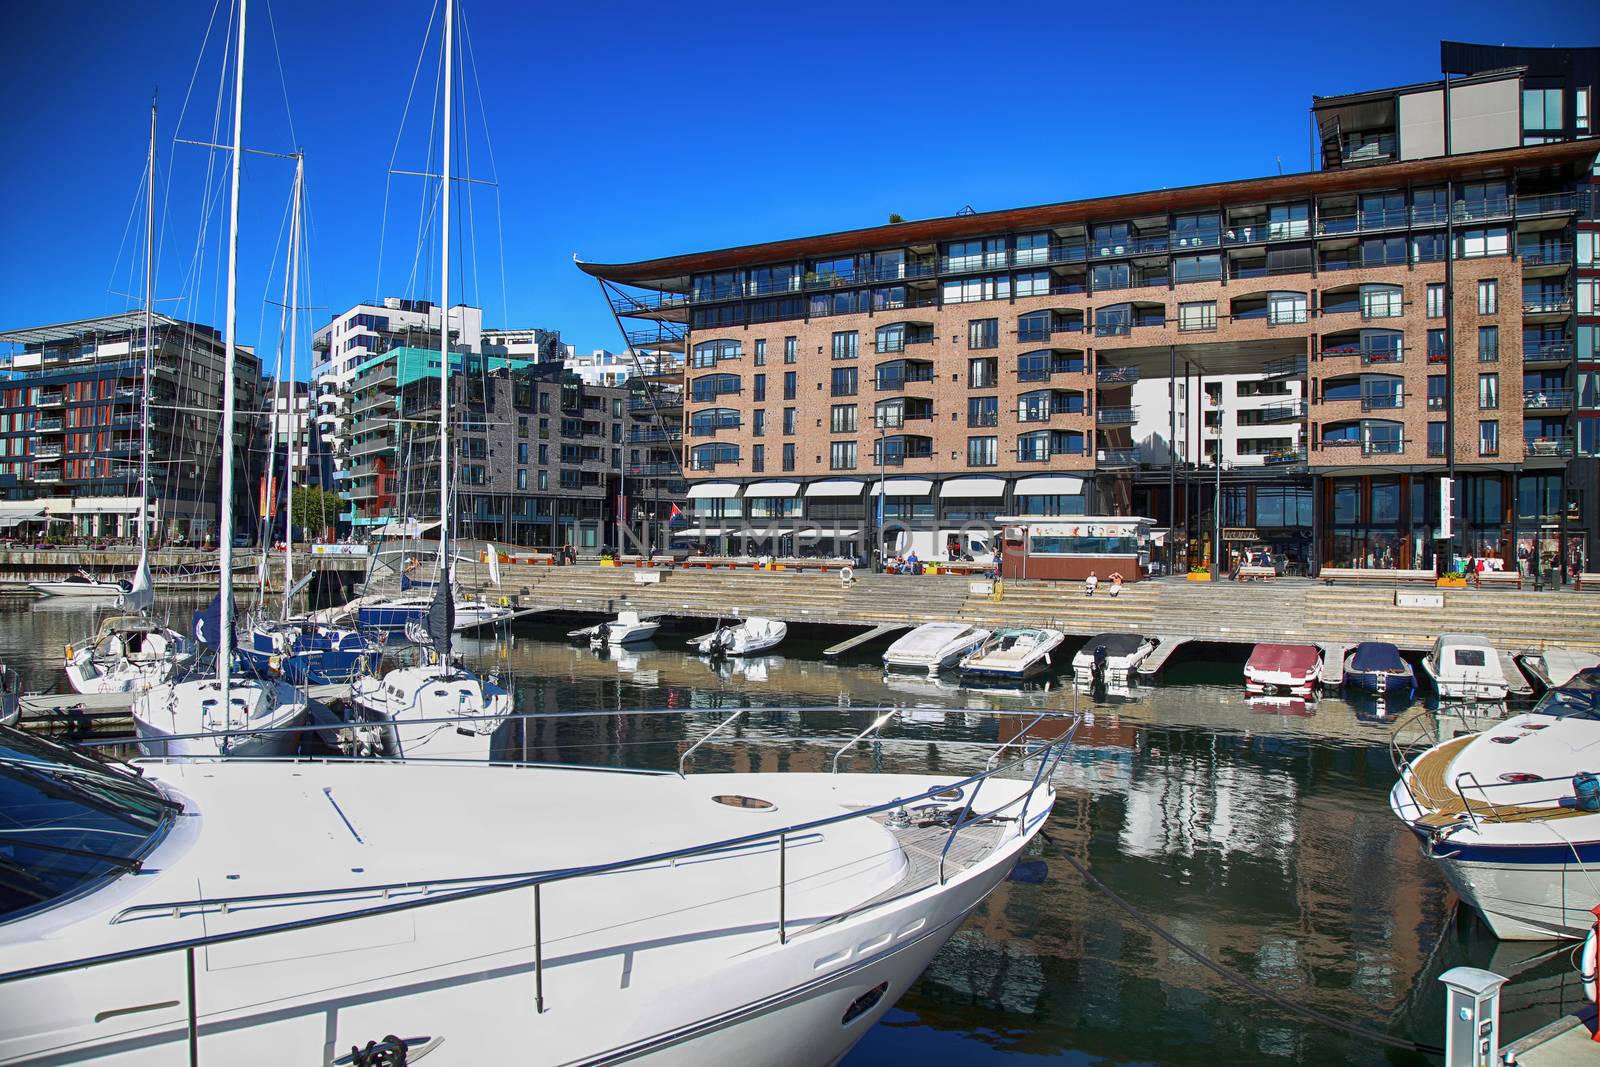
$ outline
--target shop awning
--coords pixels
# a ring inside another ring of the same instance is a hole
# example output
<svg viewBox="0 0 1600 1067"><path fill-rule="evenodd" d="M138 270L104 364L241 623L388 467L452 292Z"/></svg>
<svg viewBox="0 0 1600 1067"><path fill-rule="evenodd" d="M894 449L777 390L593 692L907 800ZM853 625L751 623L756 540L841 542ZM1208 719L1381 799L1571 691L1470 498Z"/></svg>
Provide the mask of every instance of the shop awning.
<svg viewBox="0 0 1600 1067"><path fill-rule="evenodd" d="M864 482L856 479L830 479L810 483L805 490L805 497L840 497L859 496L864 488Z"/></svg>
<svg viewBox="0 0 1600 1067"><path fill-rule="evenodd" d="M0 528L10 529L28 523L46 521L43 509L39 508L29 512L8 512L0 513Z"/></svg>
<svg viewBox="0 0 1600 1067"><path fill-rule="evenodd" d="M940 487L940 497L981 498L998 498L1004 495L1006 480L1002 478L972 477L962 477L944 481Z"/></svg>
<svg viewBox="0 0 1600 1067"><path fill-rule="evenodd" d="M892 497L901 496L927 496L931 493L932 483L930 479L904 478L891 478L882 483L883 495ZM870 495L879 496L880 483L873 483Z"/></svg>
<svg viewBox="0 0 1600 1067"><path fill-rule="evenodd" d="M135 514L139 511L141 502L135 498L79 498L73 502L72 514Z"/></svg>
<svg viewBox="0 0 1600 1067"><path fill-rule="evenodd" d="M745 488L744 495L745 499L764 497L793 497L799 493L800 485L799 481L775 480L750 483Z"/></svg>
<svg viewBox="0 0 1600 1067"><path fill-rule="evenodd" d="M687 496L691 499L730 499L739 495L739 484L734 482L702 482L690 485Z"/></svg>
<svg viewBox="0 0 1600 1067"><path fill-rule="evenodd" d="M1014 495L1080 495L1083 491L1084 478L1064 475L1043 475L1020 479L1014 486Z"/></svg>

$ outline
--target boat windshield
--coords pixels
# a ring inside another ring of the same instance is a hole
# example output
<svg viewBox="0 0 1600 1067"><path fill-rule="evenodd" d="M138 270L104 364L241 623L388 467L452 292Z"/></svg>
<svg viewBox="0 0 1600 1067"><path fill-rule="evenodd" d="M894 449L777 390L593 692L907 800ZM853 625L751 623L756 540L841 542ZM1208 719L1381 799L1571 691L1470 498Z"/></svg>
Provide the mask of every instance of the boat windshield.
<svg viewBox="0 0 1600 1067"><path fill-rule="evenodd" d="M1549 690L1533 709L1533 713L1563 718L1575 718L1600 720L1600 689L1573 687L1562 687Z"/></svg>
<svg viewBox="0 0 1600 1067"><path fill-rule="evenodd" d="M0 728L0 923L5 923L84 891L139 864L171 824L179 806L137 775L116 769L14 729Z"/></svg>

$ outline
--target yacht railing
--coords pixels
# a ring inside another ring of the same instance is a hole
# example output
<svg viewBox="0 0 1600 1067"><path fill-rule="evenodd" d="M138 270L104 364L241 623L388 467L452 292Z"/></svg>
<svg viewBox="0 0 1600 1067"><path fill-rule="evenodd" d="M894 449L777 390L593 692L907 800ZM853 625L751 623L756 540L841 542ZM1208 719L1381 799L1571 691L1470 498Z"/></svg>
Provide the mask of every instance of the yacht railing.
<svg viewBox="0 0 1600 1067"><path fill-rule="evenodd" d="M878 731L899 713L899 709L895 708L880 716L870 725L839 748L834 754L831 766L832 773L839 773L839 762L846 752L868 736Z"/></svg>
<svg viewBox="0 0 1600 1067"><path fill-rule="evenodd" d="M680 778L685 777L685 766L690 755L712 737L744 715L750 709L746 708L740 708L716 727L691 745L680 757L678 765L678 774Z"/></svg>
<svg viewBox="0 0 1600 1067"><path fill-rule="evenodd" d="M545 885L776 843L779 863L776 926L781 944L788 942L786 853L790 841L843 822L902 812L910 805L964 798L941 853L937 884L946 884L945 859L963 827L996 819L1021 803L1022 811L1013 824L1018 835L1027 833L1026 808L1033 791L1056 769L1074 739L1080 716L1045 713L998 749L980 773L930 788L918 794L793 825L605 863L554 871L518 872L382 886L349 887L260 897L208 898L135 906L118 913L113 922L136 914L182 916L186 909L205 908L224 910L229 903L268 900L305 902L381 892L385 901L375 906L273 923L244 930L220 932L14 970L0 974L1 985L178 952L185 956L187 1058L192 1067L199 1064L200 1015L197 1008L196 951L205 947L330 926L520 890L530 890L536 1013L545 1012L541 889ZM1021 767L1037 759L1029 790L987 811L973 814L981 783L1005 771ZM1047 719L1070 720L1071 726L1058 738L1034 738L1030 731ZM812 928L884 905L888 900L870 901L813 924ZM391 896L404 890L420 894L411 899L395 900ZM1017 757L998 763L1000 755L1016 750ZM461 886L441 893L432 891L435 886ZM721 722L720 729L737 715Z"/></svg>

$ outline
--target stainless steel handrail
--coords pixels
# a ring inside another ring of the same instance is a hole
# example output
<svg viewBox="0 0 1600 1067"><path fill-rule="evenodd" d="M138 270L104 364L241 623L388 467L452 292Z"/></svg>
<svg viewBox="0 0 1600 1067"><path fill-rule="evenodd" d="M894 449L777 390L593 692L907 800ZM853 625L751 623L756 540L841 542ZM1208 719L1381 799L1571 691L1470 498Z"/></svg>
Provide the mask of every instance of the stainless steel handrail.
<svg viewBox="0 0 1600 1067"><path fill-rule="evenodd" d="M690 755L703 744L743 715L750 709L741 707L689 747L681 756L678 765L678 774L680 778L685 777L684 767Z"/></svg>
<svg viewBox="0 0 1600 1067"><path fill-rule="evenodd" d="M847 742L836 751L831 764L831 773L838 773L840 758L850 749L870 734L881 729L888 722L898 714L899 709L893 709L878 718L871 724Z"/></svg>

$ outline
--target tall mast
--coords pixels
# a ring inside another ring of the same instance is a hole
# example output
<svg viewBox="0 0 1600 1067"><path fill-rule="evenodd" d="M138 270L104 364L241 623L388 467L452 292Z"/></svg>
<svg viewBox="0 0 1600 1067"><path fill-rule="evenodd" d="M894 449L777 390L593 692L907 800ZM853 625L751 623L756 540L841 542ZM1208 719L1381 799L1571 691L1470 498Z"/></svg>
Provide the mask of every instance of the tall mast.
<svg viewBox="0 0 1600 1067"><path fill-rule="evenodd" d="M286 257L273 378L274 384L272 395L267 398L268 443L266 475L261 496L261 515L257 525L261 541L257 571L257 587L260 610L265 611L270 558L266 548L275 525L276 485L277 478L276 457L277 432L281 401L285 395L284 386L284 348L289 329L291 260ZM291 252L292 256L293 231L291 228Z"/></svg>
<svg viewBox="0 0 1600 1067"><path fill-rule="evenodd" d="M288 431L285 470L285 531L284 592L281 617L287 618L290 593L293 583L293 527L292 500L297 442L297 402L295 382L299 266L301 231L301 209L303 190L303 154L297 152L290 241L290 271L288 385L287 391ZM309 386L307 413L309 419Z"/></svg>
<svg viewBox="0 0 1600 1067"><path fill-rule="evenodd" d="M152 386L153 342L153 271L154 249L153 230L155 206L155 181L157 106L153 99L151 109L150 132L147 167L146 230L144 311L144 343L145 355L142 371L141 410L142 424L140 474L140 504L138 526L138 537L142 559L148 551L150 395Z"/></svg>
<svg viewBox="0 0 1600 1067"><path fill-rule="evenodd" d="M235 403L239 206L242 150L241 146L247 0L239 0L230 189L230 202L222 410L222 435L219 516L219 631L217 641L216 672L226 702L230 677L232 642L233 501L234 489L233 463Z"/></svg>
<svg viewBox="0 0 1600 1067"><path fill-rule="evenodd" d="M446 0L443 36L443 134L441 208L441 253L440 426L440 581L448 584L450 571L450 476L449 405L450 354L448 341L450 300L450 232L453 88L453 20L454 0Z"/></svg>

